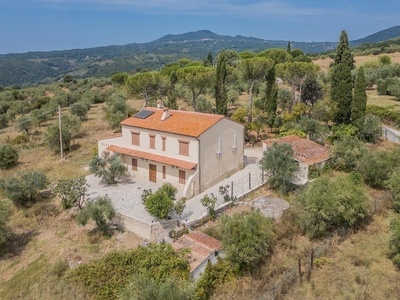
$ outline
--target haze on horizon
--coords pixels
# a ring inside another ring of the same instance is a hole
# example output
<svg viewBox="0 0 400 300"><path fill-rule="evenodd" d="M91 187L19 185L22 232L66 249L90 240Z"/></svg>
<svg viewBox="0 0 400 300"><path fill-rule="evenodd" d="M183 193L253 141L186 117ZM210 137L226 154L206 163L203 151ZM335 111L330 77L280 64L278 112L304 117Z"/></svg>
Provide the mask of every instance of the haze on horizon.
<svg viewBox="0 0 400 300"><path fill-rule="evenodd" d="M385 0L379 1L372 0L336 1L307 0L303 1L283 0L146 0L0 0L0 54L36 51L62 50L134 43L148 42L169 34L176 34L206 29L222 35L241 35L269 40L314 41L337 41L342 29L347 30L350 40L362 38L376 32L399 24L400 16L400 1Z"/></svg>

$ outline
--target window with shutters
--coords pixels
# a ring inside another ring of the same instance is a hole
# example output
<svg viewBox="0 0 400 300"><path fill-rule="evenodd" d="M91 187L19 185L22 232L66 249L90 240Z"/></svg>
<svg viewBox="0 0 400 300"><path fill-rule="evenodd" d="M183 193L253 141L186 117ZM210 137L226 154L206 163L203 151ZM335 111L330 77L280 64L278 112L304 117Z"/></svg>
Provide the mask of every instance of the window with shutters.
<svg viewBox="0 0 400 300"><path fill-rule="evenodd" d="M149 135L149 146L151 149L155 149L155 135Z"/></svg>
<svg viewBox="0 0 400 300"><path fill-rule="evenodd" d="M162 166L162 178L165 179L166 179L166 166Z"/></svg>
<svg viewBox="0 0 400 300"><path fill-rule="evenodd" d="M187 141L179 140L179 153L180 155L189 156L189 141Z"/></svg>
<svg viewBox="0 0 400 300"><path fill-rule="evenodd" d="M132 145L140 146L140 132L131 132L132 141Z"/></svg>
<svg viewBox="0 0 400 300"><path fill-rule="evenodd" d="M161 137L162 141L162 151L166 151L166 137Z"/></svg>

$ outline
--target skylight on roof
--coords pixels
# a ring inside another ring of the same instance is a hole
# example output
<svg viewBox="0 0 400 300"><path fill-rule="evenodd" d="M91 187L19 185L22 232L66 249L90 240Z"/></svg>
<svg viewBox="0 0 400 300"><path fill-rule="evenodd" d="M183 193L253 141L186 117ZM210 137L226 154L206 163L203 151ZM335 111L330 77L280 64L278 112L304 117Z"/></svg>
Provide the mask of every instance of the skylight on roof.
<svg viewBox="0 0 400 300"><path fill-rule="evenodd" d="M143 119L145 119L154 113L154 111L153 111L144 110L140 111L133 116L133 117Z"/></svg>

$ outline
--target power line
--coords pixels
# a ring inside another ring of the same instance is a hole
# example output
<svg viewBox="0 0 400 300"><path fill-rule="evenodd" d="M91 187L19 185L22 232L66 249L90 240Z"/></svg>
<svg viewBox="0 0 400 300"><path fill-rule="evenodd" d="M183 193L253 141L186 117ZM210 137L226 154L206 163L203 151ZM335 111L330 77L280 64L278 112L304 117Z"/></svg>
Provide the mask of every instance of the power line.
<svg viewBox="0 0 400 300"><path fill-rule="evenodd" d="M41 116L48 114L51 112L58 110L58 106L57 108L52 109L41 114L35 117L32 117L28 119L23 122L18 123L14 125L0 130L0 134L1 133L8 130L9 129L14 128L20 125L31 121L32 120L37 119Z"/></svg>

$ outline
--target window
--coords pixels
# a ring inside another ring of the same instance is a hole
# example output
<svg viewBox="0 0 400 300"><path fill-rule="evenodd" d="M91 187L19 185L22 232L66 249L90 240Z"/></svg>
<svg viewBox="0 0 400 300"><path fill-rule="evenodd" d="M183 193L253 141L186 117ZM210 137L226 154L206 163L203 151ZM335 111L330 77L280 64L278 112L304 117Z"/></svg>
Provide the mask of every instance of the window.
<svg viewBox="0 0 400 300"><path fill-rule="evenodd" d="M179 170L179 183L182 184L186 184L186 175L185 171L181 170Z"/></svg>
<svg viewBox="0 0 400 300"><path fill-rule="evenodd" d="M179 142L179 155L189 156L189 141L183 140L178 140Z"/></svg>
<svg viewBox="0 0 400 300"><path fill-rule="evenodd" d="M162 178L165 179L166 179L166 166L162 166Z"/></svg>
<svg viewBox="0 0 400 300"><path fill-rule="evenodd" d="M132 145L140 146L140 132L131 132L132 140Z"/></svg>
<svg viewBox="0 0 400 300"><path fill-rule="evenodd" d="M166 138L164 135L162 138L161 136L162 142L162 151L166 151Z"/></svg>
<svg viewBox="0 0 400 300"><path fill-rule="evenodd" d="M136 158L132 158L132 169L133 171L137 171L137 159Z"/></svg>
<svg viewBox="0 0 400 300"><path fill-rule="evenodd" d="M155 149L155 135L153 135L149 134L149 146L151 149Z"/></svg>

